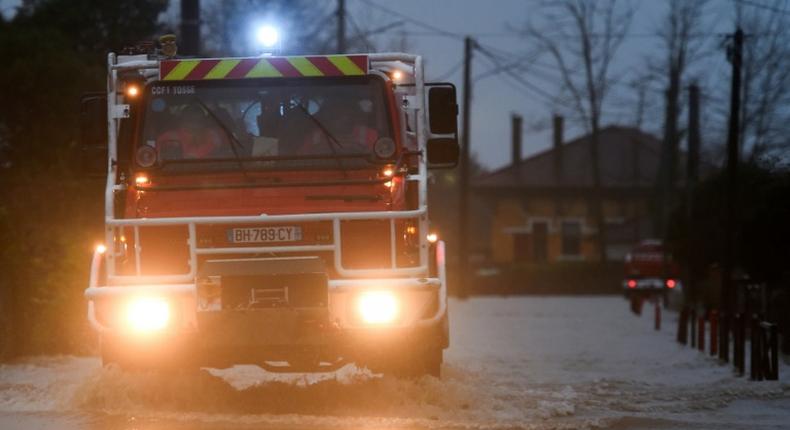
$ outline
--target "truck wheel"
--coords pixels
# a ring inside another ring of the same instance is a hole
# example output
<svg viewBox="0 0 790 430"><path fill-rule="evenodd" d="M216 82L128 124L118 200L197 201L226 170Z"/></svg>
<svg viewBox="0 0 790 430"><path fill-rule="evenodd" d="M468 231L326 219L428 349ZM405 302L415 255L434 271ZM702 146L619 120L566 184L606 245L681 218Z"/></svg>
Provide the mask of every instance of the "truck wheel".
<svg viewBox="0 0 790 430"><path fill-rule="evenodd" d="M433 346L423 352L423 358L422 356L423 365L422 367L423 375L430 375L439 378L441 377L441 367L443 363L443 349L440 347Z"/></svg>
<svg viewBox="0 0 790 430"><path fill-rule="evenodd" d="M102 340L100 342L100 348L102 363L102 367L107 367L119 364L118 360L118 356L115 350L110 343Z"/></svg>
<svg viewBox="0 0 790 430"><path fill-rule="evenodd" d="M201 368L194 359L197 357L177 356L172 356L156 358L151 358L143 356L135 356L124 353L123 349L117 346L114 342L101 340L101 351L102 365L105 367L116 366L125 371L142 371L165 372L171 373L176 372L187 372L196 371Z"/></svg>
<svg viewBox="0 0 790 430"><path fill-rule="evenodd" d="M376 366L386 375L391 375L400 378L417 378L428 375L440 378L441 366L443 362L443 349L437 345L432 345L426 348L416 349L412 349L408 355L400 358L399 360L390 362L382 366Z"/></svg>

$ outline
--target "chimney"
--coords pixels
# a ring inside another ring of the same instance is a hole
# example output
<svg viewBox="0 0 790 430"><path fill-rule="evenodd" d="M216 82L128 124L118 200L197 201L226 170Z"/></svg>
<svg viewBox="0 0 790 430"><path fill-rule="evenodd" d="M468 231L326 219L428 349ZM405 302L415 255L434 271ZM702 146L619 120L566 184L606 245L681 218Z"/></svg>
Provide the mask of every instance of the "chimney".
<svg viewBox="0 0 790 430"><path fill-rule="evenodd" d="M522 118L520 115L513 113L511 117L512 137L512 151L511 162L513 166L517 166L521 160L522 156Z"/></svg>
<svg viewBox="0 0 790 430"><path fill-rule="evenodd" d="M181 0L181 19L180 38L181 40L179 50L184 56L197 56L200 52L200 9L199 0Z"/></svg>
<svg viewBox="0 0 790 430"><path fill-rule="evenodd" d="M562 185L563 180L562 176L563 166L563 128L564 118L559 115L554 115L553 120L553 147L554 175L555 185Z"/></svg>

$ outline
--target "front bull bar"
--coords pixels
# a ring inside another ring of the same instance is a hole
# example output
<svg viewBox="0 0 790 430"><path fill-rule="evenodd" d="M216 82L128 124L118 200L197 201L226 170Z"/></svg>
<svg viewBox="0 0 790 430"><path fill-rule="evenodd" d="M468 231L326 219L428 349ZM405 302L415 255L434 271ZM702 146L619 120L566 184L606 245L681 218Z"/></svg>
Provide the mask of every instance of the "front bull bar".
<svg viewBox="0 0 790 430"><path fill-rule="evenodd" d="M360 291L368 289L385 288L396 290L413 289L429 289L438 290L439 298L439 305L436 311L432 316L415 321L411 326L418 327L427 327L439 323L446 313L447 306L446 258L444 241L437 241L436 246L436 263L438 278L401 278L339 279L329 280L328 285L330 291ZM83 294L88 301L87 318L92 328L101 334L113 333L112 329L101 323L96 316L95 301L104 298L117 298L154 295L159 296L189 296L196 298L197 291L195 283L136 285L110 286L98 286L103 254L97 250L93 255L90 275L89 286Z"/></svg>

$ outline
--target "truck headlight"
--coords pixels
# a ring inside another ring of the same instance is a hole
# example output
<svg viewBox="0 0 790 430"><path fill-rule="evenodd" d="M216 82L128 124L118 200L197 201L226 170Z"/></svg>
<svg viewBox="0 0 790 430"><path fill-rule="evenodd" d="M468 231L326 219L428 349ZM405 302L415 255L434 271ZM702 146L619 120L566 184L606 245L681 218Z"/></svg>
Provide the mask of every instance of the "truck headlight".
<svg viewBox="0 0 790 430"><path fill-rule="evenodd" d="M126 306L126 322L133 331L142 333L162 330L167 326L170 320L170 305L166 299L154 297L139 297L131 299Z"/></svg>
<svg viewBox="0 0 790 430"><path fill-rule="evenodd" d="M357 299L357 310L362 321L367 324L389 324L394 322L399 315L400 311L400 303L398 297L390 291L368 291L360 294Z"/></svg>

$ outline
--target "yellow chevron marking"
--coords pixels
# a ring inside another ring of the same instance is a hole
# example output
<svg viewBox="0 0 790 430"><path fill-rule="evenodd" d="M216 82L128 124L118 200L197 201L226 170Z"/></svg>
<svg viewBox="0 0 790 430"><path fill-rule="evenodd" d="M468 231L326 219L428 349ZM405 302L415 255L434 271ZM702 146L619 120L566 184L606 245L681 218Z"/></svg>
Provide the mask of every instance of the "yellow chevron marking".
<svg viewBox="0 0 790 430"><path fill-rule="evenodd" d="M272 66L266 59L262 59L244 76L248 78L269 77L281 77L282 75L279 71Z"/></svg>
<svg viewBox="0 0 790 430"><path fill-rule="evenodd" d="M227 76L227 74L241 61L237 59L232 59L230 60L223 60L216 64L206 75L203 79L221 79Z"/></svg>
<svg viewBox="0 0 790 430"><path fill-rule="evenodd" d="M323 73L305 57L287 57L288 62L303 76L323 76Z"/></svg>
<svg viewBox="0 0 790 430"><path fill-rule="evenodd" d="M366 72L362 70L353 62L346 56L340 55L335 56L327 56L326 58L334 65L345 75L362 75Z"/></svg>
<svg viewBox="0 0 790 430"><path fill-rule="evenodd" d="M164 80L182 80L199 64L200 60L183 60L178 63L170 72L167 76L161 78Z"/></svg>

